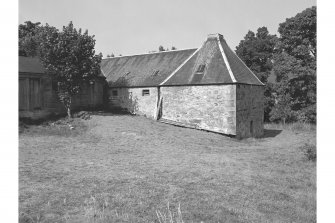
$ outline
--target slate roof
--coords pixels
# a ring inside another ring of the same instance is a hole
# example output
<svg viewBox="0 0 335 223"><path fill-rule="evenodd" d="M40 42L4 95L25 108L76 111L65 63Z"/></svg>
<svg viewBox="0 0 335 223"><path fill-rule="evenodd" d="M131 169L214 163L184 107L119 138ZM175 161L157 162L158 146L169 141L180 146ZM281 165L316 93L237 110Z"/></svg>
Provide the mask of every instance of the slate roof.
<svg viewBox="0 0 335 223"><path fill-rule="evenodd" d="M231 84L238 83L256 85L264 85L257 77L229 47L221 34L210 34L207 39L200 48L196 49L181 50L139 55L117 57L104 59L102 60L101 67L102 72L105 76L110 86L127 87L171 86L180 85L193 85L216 84Z"/></svg>
<svg viewBox="0 0 335 223"><path fill-rule="evenodd" d="M26 73L45 73L45 71L39 59L38 58L34 58L30 57L19 56L19 72Z"/></svg>
<svg viewBox="0 0 335 223"><path fill-rule="evenodd" d="M256 76L253 72L248 69L248 68L228 46L222 35L218 34L213 35L209 35L207 39L195 55L186 62L185 65L178 70L167 80L163 84L164 86L183 85L192 85L215 84L228 84L239 83L257 85L264 85ZM205 71L201 74L197 74L197 70L201 65L205 65Z"/></svg>
<svg viewBox="0 0 335 223"><path fill-rule="evenodd" d="M162 85L189 85L216 84L223 83L225 84L230 83L234 83L230 76L228 69L225 63L216 39L214 38L209 38L188 61L170 78ZM197 74L197 71L200 65L205 65L204 71Z"/></svg>
<svg viewBox="0 0 335 223"><path fill-rule="evenodd" d="M187 49L185 50L180 50L166 51L157 53L153 53L138 55L116 57L103 59L101 63L101 68L102 72L105 76L109 86L130 86L134 87L147 86L157 86L163 81L188 58L197 50L195 49Z"/></svg>
<svg viewBox="0 0 335 223"><path fill-rule="evenodd" d="M234 51L230 49L226 42L223 38L220 38L220 43L223 49L228 61L230 67L235 78L237 83L242 83L256 85L264 85L257 77L245 64L235 53Z"/></svg>

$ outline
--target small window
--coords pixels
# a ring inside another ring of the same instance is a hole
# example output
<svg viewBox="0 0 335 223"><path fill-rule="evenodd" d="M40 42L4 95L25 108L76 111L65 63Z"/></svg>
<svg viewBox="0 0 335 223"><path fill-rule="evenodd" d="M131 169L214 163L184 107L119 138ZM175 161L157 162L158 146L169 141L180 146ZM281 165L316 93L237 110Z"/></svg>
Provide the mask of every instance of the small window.
<svg viewBox="0 0 335 223"><path fill-rule="evenodd" d="M154 70L153 75L154 76L158 75L159 71L160 70Z"/></svg>
<svg viewBox="0 0 335 223"><path fill-rule="evenodd" d="M205 68L205 65L199 65L197 70L196 73L203 73Z"/></svg>
<svg viewBox="0 0 335 223"><path fill-rule="evenodd" d="M117 90L113 90L112 92L112 96L118 96L118 91Z"/></svg>
<svg viewBox="0 0 335 223"><path fill-rule="evenodd" d="M147 89L143 90L142 91L142 96L149 96L150 95L150 91Z"/></svg>

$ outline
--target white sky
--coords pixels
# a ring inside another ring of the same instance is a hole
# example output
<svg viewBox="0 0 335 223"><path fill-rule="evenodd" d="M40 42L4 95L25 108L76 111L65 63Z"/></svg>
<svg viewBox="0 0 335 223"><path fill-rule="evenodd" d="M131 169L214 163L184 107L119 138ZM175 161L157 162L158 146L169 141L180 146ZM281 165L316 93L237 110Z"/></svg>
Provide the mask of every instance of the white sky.
<svg viewBox="0 0 335 223"><path fill-rule="evenodd" d="M152 50L157 50L159 45L170 48L174 46L179 49L199 47L210 33L219 33L223 34L231 48L235 48L249 30L256 31L258 27L267 26L271 34L277 33L279 23L284 22L286 18L294 16L299 12L316 4L316 0L206 0L134 0L19 0L19 24L28 21L46 23L59 28L73 21L75 27L84 29L88 29L89 33L95 35L97 53L102 52L104 56L111 53L124 55L146 53Z"/></svg>

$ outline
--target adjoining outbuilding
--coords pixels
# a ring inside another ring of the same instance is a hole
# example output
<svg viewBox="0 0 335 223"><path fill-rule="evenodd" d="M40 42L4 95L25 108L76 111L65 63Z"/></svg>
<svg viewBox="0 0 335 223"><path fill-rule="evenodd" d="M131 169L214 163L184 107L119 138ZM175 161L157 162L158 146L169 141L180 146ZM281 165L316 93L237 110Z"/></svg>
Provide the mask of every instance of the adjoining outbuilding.
<svg viewBox="0 0 335 223"><path fill-rule="evenodd" d="M51 115L66 114L66 111L64 106L59 99L56 91L58 86L51 76L46 73L39 59L37 58L19 56L19 117L23 118L40 119L45 118ZM82 90L73 100L72 106L73 110L88 109L92 109L103 106L103 93L105 82L105 77L102 75L91 82L82 85Z"/></svg>
<svg viewBox="0 0 335 223"><path fill-rule="evenodd" d="M263 97L264 85L256 76L229 47L221 34L211 34L199 49L176 50L129 56L125 56L103 59L101 63L101 70L108 83L108 108L123 108L135 114L143 115L163 122L221 133L235 136L239 138L252 137L259 137L263 135Z"/></svg>

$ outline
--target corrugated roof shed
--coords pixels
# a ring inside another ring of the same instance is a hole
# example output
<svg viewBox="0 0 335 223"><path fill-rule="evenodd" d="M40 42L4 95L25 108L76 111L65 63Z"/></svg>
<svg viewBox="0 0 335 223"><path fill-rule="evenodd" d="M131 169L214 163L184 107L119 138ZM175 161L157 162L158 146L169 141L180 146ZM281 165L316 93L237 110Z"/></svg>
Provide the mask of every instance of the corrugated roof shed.
<svg viewBox="0 0 335 223"><path fill-rule="evenodd" d="M153 53L138 55L116 57L103 59L101 63L101 68L102 72L105 76L109 86L131 86L135 87L142 86L157 86L163 81L181 64L191 55L195 52L196 49L189 49L185 50L181 50L167 51L157 53Z"/></svg>
<svg viewBox="0 0 335 223"><path fill-rule="evenodd" d="M45 73L45 71L39 59L38 58L34 58L30 57L19 56L19 72L26 73Z"/></svg>

